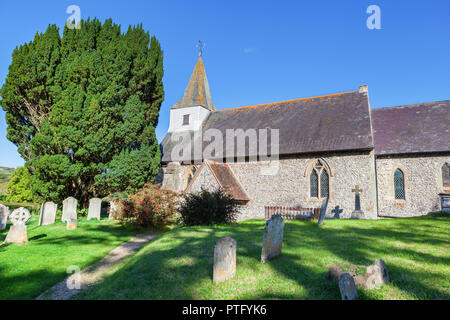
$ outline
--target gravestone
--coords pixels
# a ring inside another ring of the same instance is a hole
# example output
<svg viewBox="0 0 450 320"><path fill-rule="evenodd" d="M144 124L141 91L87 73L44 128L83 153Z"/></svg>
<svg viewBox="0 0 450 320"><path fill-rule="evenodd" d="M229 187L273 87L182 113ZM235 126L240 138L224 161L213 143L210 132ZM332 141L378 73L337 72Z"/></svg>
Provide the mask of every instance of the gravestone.
<svg viewBox="0 0 450 320"><path fill-rule="evenodd" d="M318 226L319 226L323 225L323 221L325 217L326 213L327 206L328 202L328 197L326 197L323 202L320 211L320 213L318 221Z"/></svg>
<svg viewBox="0 0 450 320"><path fill-rule="evenodd" d="M360 186L356 185L354 189L351 191L355 193L355 208L351 215L351 218L354 219L364 219L364 214L362 210L361 211L360 198L360 192L361 194L363 190L358 187Z"/></svg>
<svg viewBox="0 0 450 320"><path fill-rule="evenodd" d="M266 220L265 227L263 238L262 250L261 255L261 262L263 263L272 258L281 255L284 230L284 222L280 215L273 215L270 220Z"/></svg>
<svg viewBox="0 0 450 320"><path fill-rule="evenodd" d="M69 219L67 222L67 224L66 229L69 230L73 230L77 228L77 219Z"/></svg>
<svg viewBox="0 0 450 320"><path fill-rule="evenodd" d="M39 225L47 225L52 224L55 222L57 209L57 204L56 204L52 202L44 202L46 203L42 204L40 212Z"/></svg>
<svg viewBox="0 0 450 320"><path fill-rule="evenodd" d="M339 219L340 219L340 215L343 211L344 210L339 208L341 207L337 206L330 212L334 213L334 218Z"/></svg>
<svg viewBox="0 0 450 320"><path fill-rule="evenodd" d="M219 239L214 248L214 257L213 276L213 280L216 284L226 280L234 277L236 272L236 249L237 245L236 240L230 237L225 237L220 239Z"/></svg>
<svg viewBox="0 0 450 320"><path fill-rule="evenodd" d="M93 218L100 220L102 200L98 198L91 198L89 202L88 215L87 220L89 220Z"/></svg>
<svg viewBox="0 0 450 320"><path fill-rule="evenodd" d="M368 289L377 289L381 287L381 286L389 281L389 277L386 266L383 260L377 259L374 263L366 268L366 275L360 279L358 279L362 286Z"/></svg>
<svg viewBox="0 0 450 320"><path fill-rule="evenodd" d="M3 230L5 230L7 223L8 217L10 212L8 207L7 207L2 204L0 204L0 231Z"/></svg>
<svg viewBox="0 0 450 320"><path fill-rule="evenodd" d="M115 200L111 200L110 202L109 200L109 212L108 219L114 219L116 214L116 210L118 209L118 206Z"/></svg>
<svg viewBox="0 0 450 320"><path fill-rule="evenodd" d="M71 219L77 219L77 206L78 202L77 199L73 198L74 197L69 197L63 201L63 211L61 220L62 222L66 222L70 220Z"/></svg>
<svg viewBox="0 0 450 320"><path fill-rule="evenodd" d="M342 300L354 300L358 298L355 282L353 278L350 274L346 273L342 273L340 277L338 283L341 295Z"/></svg>
<svg viewBox="0 0 450 320"><path fill-rule="evenodd" d="M31 216L29 211L22 207L17 209L16 209L10 214L9 219L14 225L10 228L4 243L11 243L22 244L28 242L26 222L30 219Z"/></svg>

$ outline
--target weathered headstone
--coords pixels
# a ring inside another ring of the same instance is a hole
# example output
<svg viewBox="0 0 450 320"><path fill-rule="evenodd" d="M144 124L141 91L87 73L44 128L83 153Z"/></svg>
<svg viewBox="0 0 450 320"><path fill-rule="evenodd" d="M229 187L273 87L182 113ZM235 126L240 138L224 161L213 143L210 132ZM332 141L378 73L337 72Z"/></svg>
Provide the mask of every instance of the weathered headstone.
<svg viewBox="0 0 450 320"><path fill-rule="evenodd" d="M351 191L355 193L355 208L351 215L351 218L354 219L364 219L364 213L361 209L360 198L360 194L363 191L357 184L353 190Z"/></svg>
<svg viewBox="0 0 450 320"><path fill-rule="evenodd" d="M98 198L91 198L89 202L88 215L87 220L89 220L93 218L100 220L102 200Z"/></svg>
<svg viewBox="0 0 450 320"><path fill-rule="evenodd" d="M77 219L77 206L78 202L77 199L73 198L74 197L69 197L63 201L63 211L61 220L62 222L66 222L71 219Z"/></svg>
<svg viewBox="0 0 450 320"><path fill-rule="evenodd" d="M57 204L56 204L52 202L44 202L46 203L42 204L40 212L39 225L47 225L52 224L55 222L57 209Z"/></svg>
<svg viewBox="0 0 450 320"><path fill-rule="evenodd" d="M8 217L10 212L9 213L9 208L2 204L0 204L0 231L5 229L7 224Z"/></svg>
<svg viewBox="0 0 450 320"><path fill-rule="evenodd" d="M264 233L263 238L262 250L261 255L261 262L263 263L272 258L281 255L282 249L282 244L284 232L284 222L280 215L273 215L270 220L266 221Z"/></svg>
<svg viewBox="0 0 450 320"><path fill-rule="evenodd" d="M343 300L354 300L358 298L355 282L353 278L350 274L346 273L342 273L340 277L338 283L342 299Z"/></svg>
<svg viewBox="0 0 450 320"><path fill-rule="evenodd" d="M110 202L109 200L109 212L108 219L114 219L116 215L116 210L118 209L118 205L116 204L115 200L111 200Z"/></svg>
<svg viewBox="0 0 450 320"><path fill-rule="evenodd" d="M26 222L28 221L31 216L29 211L22 207L17 209L16 209L10 214L9 219L14 225L10 228L4 243L11 243L22 244L28 242Z"/></svg>
<svg viewBox="0 0 450 320"><path fill-rule="evenodd" d="M328 202L328 197L326 197L323 202L320 211L320 213L318 221L318 226L319 226L323 225L323 221L325 217L326 213L327 206Z"/></svg>
<svg viewBox="0 0 450 320"><path fill-rule="evenodd" d="M359 281L361 285L368 289L377 289L381 287L381 286L389 281L389 277L386 266L383 260L377 259L374 263L366 268L366 275L360 279L364 281Z"/></svg>
<svg viewBox="0 0 450 320"><path fill-rule="evenodd" d="M66 229L69 230L73 230L77 228L77 219L69 219L67 222L67 224Z"/></svg>
<svg viewBox="0 0 450 320"><path fill-rule="evenodd" d="M236 272L236 249L237 245L236 240L230 237L225 237L220 239L219 239L214 248L214 257L213 276L213 280L216 284L226 280L234 277Z"/></svg>

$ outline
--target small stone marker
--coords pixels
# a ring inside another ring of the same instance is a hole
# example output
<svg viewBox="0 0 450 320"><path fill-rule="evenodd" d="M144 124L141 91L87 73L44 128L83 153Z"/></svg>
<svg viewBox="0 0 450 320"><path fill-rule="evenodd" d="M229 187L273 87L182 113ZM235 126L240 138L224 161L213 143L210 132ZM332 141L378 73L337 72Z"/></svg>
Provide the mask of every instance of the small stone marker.
<svg viewBox="0 0 450 320"><path fill-rule="evenodd" d="M334 218L339 219L340 219L340 216L343 211L343 209L342 209L338 206L336 206L331 212L335 214L334 217Z"/></svg>
<svg viewBox="0 0 450 320"><path fill-rule="evenodd" d="M52 224L55 222L57 209L57 204L56 204L52 202L46 202L41 206L39 222L38 226L39 225L47 225Z"/></svg>
<svg viewBox="0 0 450 320"><path fill-rule="evenodd" d="M381 286L389 281L389 278L386 266L383 260L377 259L374 263L366 268L366 275L362 279L361 283L365 288L370 289L379 289Z"/></svg>
<svg viewBox="0 0 450 320"><path fill-rule="evenodd" d="M6 227L9 214L10 213L9 208L2 204L0 204L0 231L3 230L5 230Z"/></svg>
<svg viewBox="0 0 450 320"><path fill-rule="evenodd" d="M73 230L77 228L77 220L75 219L71 219L67 221L67 225L66 228L68 230Z"/></svg>
<svg viewBox="0 0 450 320"><path fill-rule="evenodd" d="M280 215L273 215L270 220L266 221L264 233L263 238L262 250L261 255L261 262L264 263L268 260L274 257L281 255L282 249L282 245L284 230L284 222Z"/></svg>
<svg viewBox="0 0 450 320"><path fill-rule="evenodd" d="M102 200L98 198L92 198L91 200L90 198L89 205L87 221L93 218L100 220Z"/></svg>
<svg viewBox="0 0 450 320"><path fill-rule="evenodd" d="M342 273L340 277L338 283L342 299L343 300L354 300L358 298L355 282L353 278L350 274L346 273Z"/></svg>
<svg viewBox="0 0 450 320"><path fill-rule="evenodd" d="M234 277L236 272L236 251L237 245L236 240L230 237L225 237L220 239L219 239L214 248L214 257L213 276L213 280L216 284L226 280Z"/></svg>
<svg viewBox="0 0 450 320"><path fill-rule="evenodd" d="M29 211L22 207L17 209L12 212L9 218L14 225L10 228L4 243L11 243L22 244L28 242L26 222L30 219L31 216Z"/></svg>
<svg viewBox="0 0 450 320"><path fill-rule="evenodd" d="M323 202L320 211L320 213L318 221L318 226L319 226L323 225L323 221L325 217L326 213L327 206L328 202L328 197L326 197Z"/></svg>
<svg viewBox="0 0 450 320"><path fill-rule="evenodd" d="M63 211L61 221L65 222L71 219L77 219L77 205L78 203L77 199L73 198L74 197L69 197L63 201Z"/></svg>

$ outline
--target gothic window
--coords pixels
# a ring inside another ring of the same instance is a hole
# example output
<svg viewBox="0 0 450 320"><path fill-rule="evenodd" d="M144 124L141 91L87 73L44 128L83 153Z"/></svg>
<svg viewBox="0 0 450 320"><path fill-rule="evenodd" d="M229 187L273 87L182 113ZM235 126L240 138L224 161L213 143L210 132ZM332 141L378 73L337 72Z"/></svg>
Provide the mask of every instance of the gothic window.
<svg viewBox="0 0 450 320"><path fill-rule="evenodd" d="M442 175L443 187L448 188L450 188L450 165L447 163L445 163L442 168Z"/></svg>
<svg viewBox="0 0 450 320"><path fill-rule="evenodd" d="M189 125L189 119L190 115L188 114L184 115L183 116L183 125Z"/></svg>
<svg viewBox="0 0 450 320"><path fill-rule="evenodd" d="M310 177L310 198L324 198L329 196L329 174L319 159L314 166L311 172ZM319 195L320 192L320 197Z"/></svg>
<svg viewBox="0 0 450 320"><path fill-rule="evenodd" d="M404 180L404 176L403 172L399 169L397 169L394 174L394 179L395 199L398 200L405 200L405 193Z"/></svg>
<svg viewBox="0 0 450 320"><path fill-rule="evenodd" d="M197 169L195 166L191 166L188 172L188 174L186 182L186 186L188 186L192 180L197 170Z"/></svg>

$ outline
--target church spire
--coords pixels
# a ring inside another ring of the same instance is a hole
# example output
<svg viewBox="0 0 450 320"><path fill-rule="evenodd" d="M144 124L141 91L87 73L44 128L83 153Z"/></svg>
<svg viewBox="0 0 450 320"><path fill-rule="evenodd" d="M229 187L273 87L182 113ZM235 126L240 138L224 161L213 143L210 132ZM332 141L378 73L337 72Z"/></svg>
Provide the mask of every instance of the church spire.
<svg viewBox="0 0 450 320"><path fill-rule="evenodd" d="M215 110L212 100L208 82L206 74L202 57L202 51L200 47L198 60L195 66L192 74L182 99L178 103L174 105L171 109L175 109L187 107L202 106L209 110Z"/></svg>

